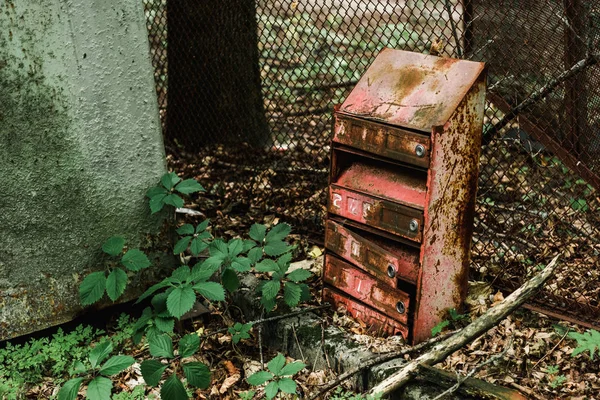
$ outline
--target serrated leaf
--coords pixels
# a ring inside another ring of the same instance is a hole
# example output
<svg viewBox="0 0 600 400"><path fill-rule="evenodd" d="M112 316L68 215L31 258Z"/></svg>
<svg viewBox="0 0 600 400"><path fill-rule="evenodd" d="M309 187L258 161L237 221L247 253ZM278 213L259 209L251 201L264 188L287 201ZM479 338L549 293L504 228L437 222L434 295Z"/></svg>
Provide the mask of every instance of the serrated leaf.
<svg viewBox="0 0 600 400"><path fill-rule="evenodd" d="M195 302L196 298L194 291L190 286L185 285L176 288L168 295L167 302L167 309L175 318L179 318L187 312L191 310Z"/></svg>
<svg viewBox="0 0 600 400"><path fill-rule="evenodd" d="M211 264L205 262L200 262L195 265L192 269L191 276L191 280L194 282L205 281L211 277L218 269L220 264L215 265L215 264L211 265Z"/></svg>
<svg viewBox="0 0 600 400"><path fill-rule="evenodd" d="M203 241L200 237L197 237L192 240L190 250L192 254L192 255L196 256L198 255L208 247L208 244Z"/></svg>
<svg viewBox="0 0 600 400"><path fill-rule="evenodd" d="M273 272L278 270L278 266L276 262L274 260L268 259L264 259L255 265L255 267L256 271L261 272Z"/></svg>
<svg viewBox="0 0 600 400"><path fill-rule="evenodd" d="M192 240L192 236L187 236L178 240L174 247L173 252L173 254L177 254L184 253L187 249L191 240Z"/></svg>
<svg viewBox="0 0 600 400"><path fill-rule="evenodd" d="M137 304L144 300L150 296L156 291L169 286L172 285L167 280L163 280L163 281L153 285L144 292L138 299L135 304Z"/></svg>
<svg viewBox="0 0 600 400"><path fill-rule="evenodd" d="M180 235L193 235L195 232L193 225L189 224L184 224L175 231Z"/></svg>
<svg viewBox="0 0 600 400"><path fill-rule="evenodd" d="M163 373L168 365L164 365L157 360L144 360L140 365L140 369L144 380L149 386L156 387L159 383L161 379Z"/></svg>
<svg viewBox="0 0 600 400"><path fill-rule="evenodd" d="M296 384L292 379L288 378L283 378L278 381L278 386L281 391L290 394L295 394L296 392L296 388L297 388Z"/></svg>
<svg viewBox="0 0 600 400"><path fill-rule="evenodd" d="M105 292L106 284L106 276L104 271L99 271L91 273L85 277L81 284L79 288L79 292L81 304L84 306L90 305L100 300Z"/></svg>
<svg viewBox="0 0 600 400"><path fill-rule="evenodd" d="M172 288L167 289L167 291L160 293L157 294L152 298L151 303L155 310L158 315L164 311L166 311L168 315L168 312L166 302L169 294L171 293L174 288L170 287ZM170 314L165 317L172 317Z"/></svg>
<svg viewBox="0 0 600 400"><path fill-rule="evenodd" d="M272 372L276 376L280 374L284 366L286 361L284 356L280 353L278 353L275 357L268 362L267 367L271 373Z"/></svg>
<svg viewBox="0 0 600 400"><path fill-rule="evenodd" d="M250 259L252 263L256 263L261 259L263 255L263 251L262 247L256 247L249 250L248 254L248 258Z"/></svg>
<svg viewBox="0 0 600 400"><path fill-rule="evenodd" d="M190 194L192 193L204 191L204 189L200 183L193 179L186 179L181 182L175 186L175 190L183 194Z"/></svg>
<svg viewBox="0 0 600 400"><path fill-rule="evenodd" d="M257 246L256 242L253 240L244 240L243 243L243 251L244 253L249 251Z"/></svg>
<svg viewBox="0 0 600 400"><path fill-rule="evenodd" d="M431 333L432 337L442 332L445 327L449 326L449 322L448 320L444 320L442 321L436 325L431 329Z"/></svg>
<svg viewBox="0 0 600 400"><path fill-rule="evenodd" d="M160 211L164 206L165 205L164 200L167 196L166 194L159 194L150 198L149 205L151 210L151 214L154 214Z"/></svg>
<svg viewBox="0 0 600 400"><path fill-rule="evenodd" d="M300 286L292 282L286 282L284 286L284 300L287 305L291 307L295 307L299 304L302 292Z"/></svg>
<svg viewBox="0 0 600 400"><path fill-rule="evenodd" d="M179 283L184 282L189 278L191 273L189 267L185 265L182 265L173 271L170 278L172 283Z"/></svg>
<svg viewBox="0 0 600 400"><path fill-rule="evenodd" d="M224 288L231 293L235 292L238 288L240 284L236 273L232 269L226 268L222 275L221 281Z"/></svg>
<svg viewBox="0 0 600 400"><path fill-rule="evenodd" d="M168 194L167 190L163 187L159 186L154 186L156 187L152 187L147 190L146 195L149 198L156 197L154 196L161 195L166 195Z"/></svg>
<svg viewBox="0 0 600 400"><path fill-rule="evenodd" d="M174 324L175 322L173 318L169 318L157 317L154 319L154 323L157 329L165 333L172 333L174 329Z"/></svg>
<svg viewBox="0 0 600 400"><path fill-rule="evenodd" d="M117 355L112 357L105 362L99 371L99 373L106 376L110 376L118 373L124 370L130 366L134 364L135 360L132 356Z"/></svg>
<svg viewBox="0 0 600 400"><path fill-rule="evenodd" d="M112 236L105 241L102 246L102 250L106 253L112 256L116 256L121 253L125 244L125 238L118 236Z"/></svg>
<svg viewBox="0 0 600 400"><path fill-rule="evenodd" d="M223 259L228 256L229 252L227 243L226 243L220 239L216 239L209 245L210 255L216 257L220 257Z"/></svg>
<svg viewBox="0 0 600 400"><path fill-rule="evenodd" d="M214 282L200 282L192 286L194 290L207 299L213 301L225 301L225 294L223 286L221 284Z"/></svg>
<svg viewBox="0 0 600 400"><path fill-rule="evenodd" d="M112 389L113 385L111 380L105 377L100 376L91 380L88 385L86 392L86 398L90 400L105 400L110 399Z"/></svg>
<svg viewBox="0 0 600 400"><path fill-rule="evenodd" d="M572 332L568 334L569 337L576 340L578 345L573 351L571 355L573 357L577 356L577 355L586 351L590 351L590 359L593 360L596 349L600 349L600 332L593 329L589 329L583 333Z"/></svg>
<svg viewBox="0 0 600 400"><path fill-rule="evenodd" d="M127 284L127 274L123 270L119 268L114 268L108 276L106 282L106 291L109 298L114 302L123 294Z"/></svg>
<svg viewBox="0 0 600 400"><path fill-rule="evenodd" d="M311 272L305 269L299 268L289 273L287 276L288 279L294 282L301 282L309 278L312 274Z"/></svg>
<svg viewBox="0 0 600 400"><path fill-rule="evenodd" d="M210 385L211 381L209 368L205 364L198 362L191 362L182 365L185 376L189 385L202 389L207 389Z"/></svg>
<svg viewBox="0 0 600 400"><path fill-rule="evenodd" d="M284 239L291 231L291 226L286 223L279 223L272 228L267 234L265 238L267 243L271 241L280 241Z"/></svg>
<svg viewBox="0 0 600 400"><path fill-rule="evenodd" d="M263 384L274 377L274 375L267 371L260 371L251 375L247 378L247 382L252 385L254 386L258 386Z"/></svg>
<svg viewBox="0 0 600 400"><path fill-rule="evenodd" d="M180 339L179 344L179 356L182 358L190 357L192 355L198 350L200 343L200 339L197 334L187 334Z"/></svg>
<svg viewBox="0 0 600 400"><path fill-rule="evenodd" d="M74 400L77 398L77 394L81 385L83 378L74 378L66 382L61 388L58 393L58 400Z"/></svg>
<svg viewBox="0 0 600 400"><path fill-rule="evenodd" d="M161 394L161 398L167 400L188 400L188 396L182 382L178 379L176 375L171 375L163 384L160 392Z"/></svg>
<svg viewBox="0 0 600 400"><path fill-rule="evenodd" d="M232 239L228 244L228 253L230 257L234 257L241 253L243 250L243 241L240 239Z"/></svg>
<svg viewBox="0 0 600 400"><path fill-rule="evenodd" d="M113 350L113 344L109 341L103 341L95 346L90 352L89 357L88 356L92 368L96 368Z"/></svg>
<svg viewBox="0 0 600 400"><path fill-rule="evenodd" d="M154 357L174 358L172 339L168 336L163 334L164 335L158 335L149 340L149 346L150 354Z"/></svg>
<svg viewBox="0 0 600 400"><path fill-rule="evenodd" d="M206 219L198 225L197 226L195 230L196 233L200 233L206 230L210 222L210 219Z"/></svg>
<svg viewBox="0 0 600 400"><path fill-rule="evenodd" d="M278 240L273 240L271 241L266 243L264 247L264 252L268 255L274 257L278 256L284 253L288 250L288 246L285 242Z"/></svg>
<svg viewBox="0 0 600 400"><path fill-rule="evenodd" d="M131 249L122 257L121 261L124 266L131 271L137 272L141 270L150 266L151 264L148 258L145 253L138 249Z"/></svg>
<svg viewBox="0 0 600 400"><path fill-rule="evenodd" d="M276 302L274 298L272 299L267 299L265 296L261 297L260 301L266 311L269 312L273 310L275 308Z"/></svg>
<svg viewBox="0 0 600 400"><path fill-rule="evenodd" d="M310 290L307 284L303 283L302 283L299 285L302 291L300 301L303 302L309 301L311 297Z"/></svg>
<svg viewBox="0 0 600 400"><path fill-rule="evenodd" d="M254 240L260 244L261 243L262 243L265 238L266 232L266 226L259 224L253 224L250 229L249 236Z"/></svg>
<svg viewBox="0 0 600 400"><path fill-rule="evenodd" d="M281 376L292 376L299 372L304 368L307 366L303 363L299 361L295 361L290 363L289 363L283 367L278 375Z"/></svg>
<svg viewBox="0 0 600 400"><path fill-rule="evenodd" d="M279 386L277 381L271 381L265 388L265 393L266 397L270 400L276 396L279 390Z"/></svg>
<svg viewBox="0 0 600 400"><path fill-rule="evenodd" d="M161 182L164 187L168 190L172 189L181 179L173 172L169 173L165 173L161 178Z"/></svg>
<svg viewBox="0 0 600 400"><path fill-rule="evenodd" d="M262 296L268 299L275 299L280 289L280 283L281 282L272 280L265 283L262 289Z"/></svg>
<svg viewBox="0 0 600 400"><path fill-rule="evenodd" d="M248 258L244 257L237 257L231 261L231 268L238 272L247 272L251 270L251 262Z"/></svg>
<svg viewBox="0 0 600 400"><path fill-rule="evenodd" d="M171 193L163 198L165 199L162 200L165 204L170 205L177 208L180 208L184 206L184 202L182 198L176 194Z"/></svg>
<svg viewBox="0 0 600 400"><path fill-rule="evenodd" d="M75 361L74 365L71 371L70 370L71 375L87 373L87 369L84 364L80 361Z"/></svg>
<svg viewBox="0 0 600 400"><path fill-rule="evenodd" d="M276 260L280 271L282 273L286 273L290 265L292 259L292 255L291 252L289 252L284 254Z"/></svg>

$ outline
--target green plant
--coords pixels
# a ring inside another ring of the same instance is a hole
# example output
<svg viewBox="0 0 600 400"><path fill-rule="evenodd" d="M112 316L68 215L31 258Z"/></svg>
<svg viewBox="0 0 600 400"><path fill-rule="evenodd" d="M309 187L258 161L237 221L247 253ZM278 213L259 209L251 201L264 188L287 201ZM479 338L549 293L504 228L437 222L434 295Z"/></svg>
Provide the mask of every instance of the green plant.
<svg viewBox="0 0 600 400"><path fill-rule="evenodd" d="M189 194L197 192L204 191L204 189L196 180L192 179L181 180L175 173L171 172L166 174L161 177L160 184L149 189L145 195L149 198L149 202L152 214L153 214L161 210L166 204L177 208L183 207L184 201L177 193L188 195Z"/></svg>
<svg viewBox="0 0 600 400"><path fill-rule="evenodd" d="M547 377L549 384L549 386L553 389L555 389L560 386L567 380L566 376L562 375L558 375L559 369L557 366L549 366L546 368L546 372L549 376Z"/></svg>
<svg viewBox="0 0 600 400"><path fill-rule="evenodd" d="M157 359L152 359L143 361L140 366L141 372L144 379L147 384L154 387L158 386L167 367L171 366L173 373L166 379L161 388L161 398L168 400L186 400L189 398L184 385L177 375L182 370L188 385L199 388L204 389L209 386L211 381L209 368L204 364L200 362L191 362L183 363L182 360L195 354L199 350L200 340L197 334L189 334L184 336L179 340L178 349L178 354L175 356L173 343L170 337L166 335L157 335L149 338L149 344L150 354ZM163 364L159 359L166 359L169 363Z"/></svg>
<svg viewBox="0 0 600 400"><path fill-rule="evenodd" d="M453 308L447 310L448 319L443 320L432 328L431 331L432 337L437 335L441 333L445 328L451 325L456 325L459 321L469 319L469 314L460 314Z"/></svg>
<svg viewBox="0 0 600 400"><path fill-rule="evenodd" d="M280 353L267 363L267 367L268 371L260 371L253 374L247 378L248 383L254 386L258 386L268 382L265 388L265 394L268 399L272 399L280 392L291 394L296 394L297 384L291 377L302 370L305 366L304 363L297 361L287 364L284 356Z"/></svg>
<svg viewBox="0 0 600 400"><path fill-rule="evenodd" d="M130 392L123 391L112 396L112 400L144 400L146 396L145 395L145 389L144 385L138 385Z"/></svg>
<svg viewBox="0 0 600 400"><path fill-rule="evenodd" d="M70 375L80 375L67 381L58 392L58 400L75 400L80 387L85 380L87 383L86 398L90 400L104 400L110 398L113 386L112 382L108 377L118 374L132 365L135 361L134 357L120 355L112 356L101 365L102 362L109 356L113 349L112 343L107 340L95 346L89 353L87 361L87 367L82 361L76 361Z"/></svg>
<svg viewBox="0 0 600 400"><path fill-rule="evenodd" d="M189 247L192 255L196 256L208 247L209 243L208 240L213 236L208 232L206 230L210 221L207 219L200 224L195 228L190 224L186 224L177 229L178 235L183 235L181 239L175 244L173 253L176 254L184 253Z"/></svg>
<svg viewBox="0 0 600 400"><path fill-rule="evenodd" d="M588 351L590 352L590 357L593 361L595 352L598 348L600 351L600 332L593 329L588 329L585 333L572 332L568 333L568 337L577 341L577 346L570 355L574 357L583 352Z"/></svg>
<svg viewBox="0 0 600 400"><path fill-rule="evenodd" d="M238 344L240 340L245 339L249 339L250 335L249 333L252 328L252 323L241 324L239 322L234 324L234 326L228 328L228 332L232 335L232 340L234 344Z"/></svg>
<svg viewBox="0 0 600 400"><path fill-rule="evenodd" d="M240 399L245 400L252 400L257 392L249 390L251 391L247 391L241 392L239 394Z"/></svg>
<svg viewBox="0 0 600 400"><path fill-rule="evenodd" d="M106 240L102 246L102 251L113 257L121 256L119 260L109 262L107 266L107 271L99 271L88 274L84 279L80 285L79 292L82 305L90 305L100 300L103 296L105 292L112 301L116 301L124 292L127 284L128 278L127 274L121 266L132 272L137 272L150 266L150 262L147 256L143 252L138 249L130 249L124 252L125 243L125 239L119 236L113 236Z"/></svg>

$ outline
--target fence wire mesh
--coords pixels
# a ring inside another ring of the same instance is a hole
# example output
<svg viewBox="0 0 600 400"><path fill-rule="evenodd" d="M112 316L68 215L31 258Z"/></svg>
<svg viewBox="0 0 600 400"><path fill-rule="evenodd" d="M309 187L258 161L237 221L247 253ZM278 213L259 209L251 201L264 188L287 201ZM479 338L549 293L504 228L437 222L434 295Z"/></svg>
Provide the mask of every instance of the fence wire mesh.
<svg viewBox="0 0 600 400"><path fill-rule="evenodd" d="M518 286L559 251L563 253L563 269L535 301L540 308L589 325L600 326L600 225L598 192L600 171L600 68L597 64L600 41L600 7L593 2L536 0L525 1L457 0L433 1L405 0L236 0L231 2L144 0L160 110L171 164L199 178L209 188L202 207L219 207L218 217L236 213L276 215L294 224L297 231L319 239L323 232L332 108L342 101L381 49L385 47L484 61L489 65L488 90L472 261L472 277L511 290ZM515 114L523 102L530 105Z"/></svg>

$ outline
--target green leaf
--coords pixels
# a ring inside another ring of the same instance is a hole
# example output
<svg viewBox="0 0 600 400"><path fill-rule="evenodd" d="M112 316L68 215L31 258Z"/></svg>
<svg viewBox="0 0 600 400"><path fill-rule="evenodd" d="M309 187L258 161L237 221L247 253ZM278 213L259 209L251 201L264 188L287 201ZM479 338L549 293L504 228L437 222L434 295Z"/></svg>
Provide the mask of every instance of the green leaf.
<svg viewBox="0 0 600 400"><path fill-rule="evenodd" d="M169 173L165 173L161 178L161 182L164 187L168 190L172 189L181 179L173 172Z"/></svg>
<svg viewBox="0 0 600 400"><path fill-rule="evenodd" d="M189 244L192 239L192 236L186 236L177 241L177 242L174 247L173 254L177 254L184 253L187 249Z"/></svg>
<svg viewBox="0 0 600 400"><path fill-rule="evenodd" d="M274 257L278 256L288 251L288 247L287 243L284 242L279 240L273 240L269 242L264 246L264 252L268 255Z"/></svg>
<svg viewBox="0 0 600 400"><path fill-rule="evenodd" d="M114 268L108 276L106 283L106 291L110 299L114 302L123 294L126 287L128 278L126 273L120 268Z"/></svg>
<svg viewBox="0 0 600 400"><path fill-rule="evenodd" d="M168 193L166 189L160 186L154 186L156 187L152 187L146 192L146 196L149 198L152 198L159 195L167 195Z"/></svg>
<svg viewBox="0 0 600 400"><path fill-rule="evenodd" d="M254 248L257 246L256 242L253 240L244 240L243 243L243 252L245 253Z"/></svg>
<svg viewBox="0 0 600 400"><path fill-rule="evenodd" d="M213 241L209 247L211 256L220 257L223 259L228 256L229 252L228 246L225 242L220 239L218 239Z"/></svg>
<svg viewBox="0 0 600 400"><path fill-rule="evenodd" d="M135 304L137 304L144 300L150 296L156 291L169 286L172 284L169 281L165 280L153 285L144 292L138 299Z"/></svg>
<svg viewBox="0 0 600 400"><path fill-rule="evenodd" d="M296 388L297 388L296 384L292 379L288 378L283 378L278 381L278 386L281 391L290 394L295 394L296 392Z"/></svg>
<svg viewBox="0 0 600 400"><path fill-rule="evenodd" d="M176 375L172 375L163 383L161 390L161 398L167 400L187 400L189 399L185 389L183 385Z"/></svg>
<svg viewBox="0 0 600 400"><path fill-rule="evenodd" d="M307 284L303 283L302 283L299 285L302 291L300 301L303 302L309 301L311 297L310 292L310 290Z"/></svg>
<svg viewBox="0 0 600 400"><path fill-rule="evenodd" d="M92 368L96 368L113 350L113 344L109 341L103 341L95 346L90 352L89 356L89 360L91 364Z"/></svg>
<svg viewBox="0 0 600 400"><path fill-rule="evenodd" d="M121 261L124 266L128 269L135 272L145 268L149 267L151 264L148 258L145 253L138 249L131 249L123 256Z"/></svg>
<svg viewBox="0 0 600 400"><path fill-rule="evenodd" d="M66 382L61 388L58 393L58 400L74 400L77 398L77 394L81 385L83 378L74 378Z"/></svg>
<svg viewBox="0 0 600 400"><path fill-rule="evenodd" d="M174 358L173 348L173 344L170 337L166 335L159 335L154 337L149 340L149 346L150 354L154 357Z"/></svg>
<svg viewBox="0 0 600 400"><path fill-rule="evenodd" d="M166 196L165 196L163 200L164 204L170 205L177 208L180 208L184 206L184 202L182 198L179 196L175 194L170 194Z"/></svg>
<svg viewBox="0 0 600 400"><path fill-rule="evenodd" d="M213 301L225 301L225 294L224 289L222 285L215 282L200 282L192 286L194 290L207 299Z"/></svg>
<svg viewBox="0 0 600 400"><path fill-rule="evenodd" d="M182 358L190 357L192 355L198 350L200 343L200 339L197 334L187 334L180 339L179 344L179 356Z"/></svg>
<svg viewBox="0 0 600 400"><path fill-rule="evenodd" d="M265 238L266 231L266 227L264 225L258 224L253 224L250 230L249 235L251 238L259 243L262 243Z"/></svg>
<svg viewBox="0 0 600 400"><path fill-rule="evenodd" d="M217 270L223 264L224 258L223 258L219 256L211 256L204 261L204 265L208 268Z"/></svg>
<svg viewBox="0 0 600 400"><path fill-rule="evenodd" d="M279 386L277 381L271 381L265 388L265 393L266 397L270 400L276 396L279 390Z"/></svg>
<svg viewBox="0 0 600 400"><path fill-rule="evenodd" d="M190 286L186 285L175 288L169 295L167 299L167 309L174 317L179 318L187 312L192 309L195 302L196 298L194 291Z"/></svg>
<svg viewBox="0 0 600 400"><path fill-rule="evenodd" d="M156 387L159 383L163 373L168 365L163 365L160 361L156 360L145 360L140 364L140 369L144 380L149 386Z"/></svg>
<svg viewBox="0 0 600 400"><path fill-rule="evenodd" d="M571 356L574 357L583 352L588 351L590 352L590 359L593 360L596 349L600 349L600 332L593 329L589 329L583 333L572 332L568 334L569 337L576 340L578 345L572 352Z"/></svg>
<svg viewBox="0 0 600 400"><path fill-rule="evenodd" d="M303 363L299 361L295 361L284 366L278 375L281 376L292 376L299 372L304 368L307 366Z"/></svg>
<svg viewBox="0 0 600 400"><path fill-rule="evenodd" d="M105 377L100 376L93 379L89 382L88 387L86 393L86 398L90 400L105 400L110 399L113 385L111 380Z"/></svg>
<svg viewBox="0 0 600 400"><path fill-rule="evenodd" d="M267 243L271 241L279 241L284 239L291 231L291 226L288 224L284 223L280 223L276 225L267 233L266 238Z"/></svg>
<svg viewBox="0 0 600 400"><path fill-rule="evenodd" d="M261 297L260 301L266 311L269 312L273 310L275 308L276 302L274 298L272 299L267 299L265 296Z"/></svg>
<svg viewBox="0 0 600 400"><path fill-rule="evenodd" d="M309 278L312 274L311 272L305 269L299 268L289 273L287 276L288 279L294 282L301 282Z"/></svg>
<svg viewBox="0 0 600 400"><path fill-rule="evenodd" d="M80 361L75 361L74 365L71 371L70 370L71 375L87 373L87 369L84 364Z"/></svg>
<svg viewBox="0 0 600 400"><path fill-rule="evenodd" d="M196 233L200 233L206 230L210 222L210 219L206 219L197 226L195 230Z"/></svg>
<svg viewBox="0 0 600 400"><path fill-rule="evenodd" d="M80 300L83 306L91 305L91 304L95 303L101 299L104 293L106 286L106 276L104 271L100 271L91 273L85 277L80 286L79 289Z"/></svg>
<svg viewBox="0 0 600 400"><path fill-rule="evenodd" d="M175 282L180 283L187 281L191 274L190 269L187 265L182 265L172 272L171 277L168 279L171 279L171 282Z"/></svg>
<svg viewBox="0 0 600 400"><path fill-rule="evenodd" d="M280 282L275 280L273 280L265 283L262 289L262 294L265 298L270 299L275 299L280 289Z"/></svg>
<svg viewBox="0 0 600 400"><path fill-rule="evenodd" d="M201 184L196 181L197 180L191 179L186 179L179 183L174 189L183 194L189 194L197 192L205 191Z"/></svg>
<svg viewBox="0 0 600 400"><path fill-rule="evenodd" d="M300 286L292 282L286 282L284 286L284 300L287 305L291 307L295 307L299 304L302 292Z"/></svg>
<svg viewBox="0 0 600 400"><path fill-rule="evenodd" d="M250 259L252 263L256 263L261 259L263 254L263 250L262 247L254 247L256 248L252 248L248 253L248 258Z"/></svg>
<svg viewBox="0 0 600 400"><path fill-rule="evenodd" d="M210 374L210 370L205 364L198 362L190 362L182 365L185 376L189 385L203 389L209 388L211 381Z"/></svg>
<svg viewBox="0 0 600 400"><path fill-rule="evenodd" d="M271 373L272 372L275 376L280 375L281 372L286 362L285 358L282 353L278 353L273 359L268 362L267 367Z"/></svg>
<svg viewBox="0 0 600 400"><path fill-rule="evenodd" d="M237 257L231 261L231 268L238 272L249 272L251 269L251 262L248 258L244 257Z"/></svg>
<svg viewBox="0 0 600 400"><path fill-rule="evenodd" d="M177 229L176 232L180 235L193 235L195 232L193 225L189 224L185 224Z"/></svg>
<svg viewBox="0 0 600 400"><path fill-rule="evenodd" d="M286 273L289 267L291 262L292 256L291 252L289 252L285 254L278 258L277 262L279 269L282 273Z"/></svg>
<svg viewBox="0 0 600 400"><path fill-rule="evenodd" d="M240 285L239 280L236 273L232 269L228 268L223 272L222 276L221 281L224 288L231 293L235 292L238 288Z"/></svg>
<svg viewBox="0 0 600 400"><path fill-rule="evenodd" d="M278 266L276 262L273 260L269 259L265 259L257 263L255 267L256 271L261 272L273 272L278 270Z"/></svg>
<svg viewBox="0 0 600 400"><path fill-rule="evenodd" d="M168 296L175 288L168 288L167 291L157 294L152 298L151 303L154 308L157 315L166 312L166 314L160 316L165 317L173 317L169 313L167 309L167 304L166 304Z"/></svg>
<svg viewBox="0 0 600 400"><path fill-rule="evenodd" d="M263 384L274 377L274 375L269 372L265 371L260 371L251 375L247 378L247 382L252 385L254 386L258 386Z"/></svg>
<svg viewBox="0 0 600 400"><path fill-rule="evenodd" d="M166 194L160 194L150 198L149 205L151 210L151 214L154 214L160 211L163 207L165 203L164 200L167 196Z"/></svg>
<svg viewBox="0 0 600 400"><path fill-rule="evenodd" d="M192 255L196 256L206 249L209 245L203 241L200 237L197 237L192 240L191 245L190 252L191 250Z"/></svg>
<svg viewBox="0 0 600 400"><path fill-rule="evenodd" d="M432 337L442 332L445 327L449 326L449 324L450 324L448 320L444 320L442 321L436 325L431 329L431 333Z"/></svg>
<svg viewBox="0 0 600 400"><path fill-rule="evenodd" d="M172 333L174 329L174 324L175 322L173 318L169 318L157 317L154 319L154 323L157 329L165 333Z"/></svg>
<svg viewBox="0 0 600 400"><path fill-rule="evenodd" d="M106 361L99 371L99 373L106 376L110 376L118 373L124 370L130 366L135 362L134 358L130 356L117 355L112 357Z"/></svg>
<svg viewBox="0 0 600 400"><path fill-rule="evenodd" d="M220 265L211 265L205 262L198 262L193 268L191 274L191 280L195 282L201 281L205 281L211 277L218 269Z"/></svg>
<svg viewBox="0 0 600 400"><path fill-rule="evenodd" d="M232 239L228 244L228 252L229 256L234 257L241 253L243 250L243 241L240 239Z"/></svg>
<svg viewBox="0 0 600 400"><path fill-rule="evenodd" d="M112 236L105 241L102 246L102 250L106 253L112 256L117 256L122 252L125 242L125 238L118 236Z"/></svg>

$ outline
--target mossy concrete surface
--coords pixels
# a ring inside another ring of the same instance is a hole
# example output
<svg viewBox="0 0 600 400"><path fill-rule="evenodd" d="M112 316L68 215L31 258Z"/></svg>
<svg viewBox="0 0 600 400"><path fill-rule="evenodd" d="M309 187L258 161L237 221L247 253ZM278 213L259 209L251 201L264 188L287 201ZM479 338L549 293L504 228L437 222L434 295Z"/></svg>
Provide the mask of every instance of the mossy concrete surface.
<svg viewBox="0 0 600 400"><path fill-rule="evenodd" d="M0 341L69 320L79 311L78 284L89 271L102 268L101 244L111 235L123 235L130 247L149 246L148 239L160 231L164 217L151 217L144 196L146 189L156 183L165 171L165 160L142 2L138 0L0 0L0 219Z"/></svg>

